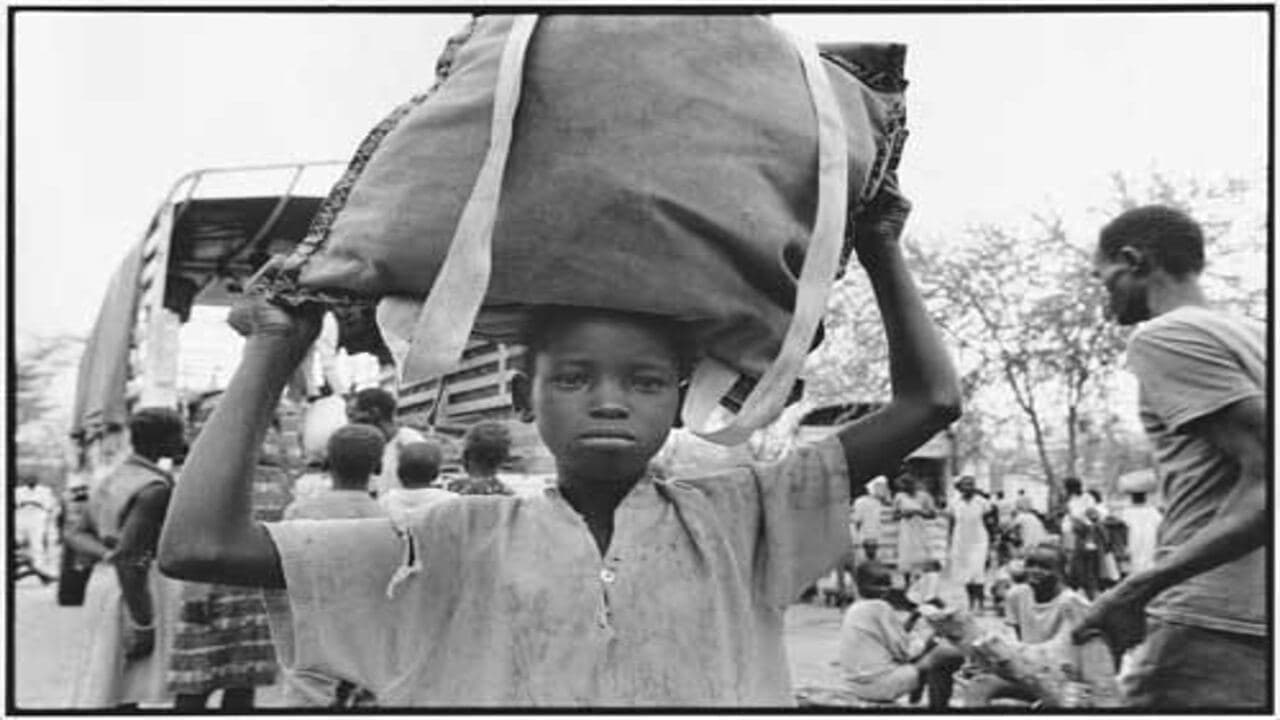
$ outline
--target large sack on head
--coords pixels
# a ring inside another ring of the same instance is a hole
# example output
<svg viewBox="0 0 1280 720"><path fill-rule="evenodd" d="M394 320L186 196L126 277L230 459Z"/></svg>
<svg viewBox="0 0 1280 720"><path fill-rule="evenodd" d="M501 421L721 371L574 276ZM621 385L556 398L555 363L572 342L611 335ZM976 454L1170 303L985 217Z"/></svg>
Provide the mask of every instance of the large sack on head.
<svg viewBox="0 0 1280 720"><path fill-rule="evenodd" d="M590 306L667 315L693 323L705 356L695 373L683 417L692 429L720 442L742 442L749 430L772 421L787 399L819 325L830 284L848 256L846 218L874 195L891 174L904 139L900 45L834 47L824 57L759 16L481 16L448 46L434 90L403 105L369 137L321 214L317 227L291 259L300 287L381 299L377 322L406 383L449 370L471 331L498 340L513 341L521 309L536 305ZM719 405L739 411L730 428L711 428Z"/></svg>

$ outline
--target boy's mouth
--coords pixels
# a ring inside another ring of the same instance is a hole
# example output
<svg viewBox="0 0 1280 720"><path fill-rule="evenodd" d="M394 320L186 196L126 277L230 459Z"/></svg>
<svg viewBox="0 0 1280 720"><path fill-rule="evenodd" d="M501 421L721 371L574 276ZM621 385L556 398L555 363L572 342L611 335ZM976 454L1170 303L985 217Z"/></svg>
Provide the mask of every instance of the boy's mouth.
<svg viewBox="0 0 1280 720"><path fill-rule="evenodd" d="M631 433L621 430L602 429L598 430L591 430L581 433L578 437L579 443L586 446L599 448L628 447L635 444L635 437Z"/></svg>

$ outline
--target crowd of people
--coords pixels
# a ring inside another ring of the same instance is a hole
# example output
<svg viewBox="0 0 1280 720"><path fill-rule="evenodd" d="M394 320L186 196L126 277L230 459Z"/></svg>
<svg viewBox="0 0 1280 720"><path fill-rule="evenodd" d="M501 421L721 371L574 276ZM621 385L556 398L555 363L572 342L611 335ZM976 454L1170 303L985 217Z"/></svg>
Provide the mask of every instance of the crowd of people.
<svg viewBox="0 0 1280 720"><path fill-rule="evenodd" d="M198 441L216 407L227 398L219 391L192 399L185 415L169 408L149 407L133 412L129 424L131 452L121 465L94 487L82 518L65 529L65 551L93 565L83 609L89 615L71 704L84 708L170 707L181 712L202 712L216 694L222 711L245 712L254 709L256 690L282 681L265 599L259 589L244 583L177 582L158 573L154 561L171 494L183 471L188 442ZM354 393L348 406L348 424L332 429L323 446L308 453L300 443L299 408L287 398L278 404L253 457L247 506L254 521L388 518L397 527L408 527L430 505L461 494L513 493L496 474L510 454L511 436L502 422L478 422L464 438L464 460L474 476L444 488L438 478L445 455L440 444L394 422L395 398L382 388L367 388ZM18 530L31 545L37 538L32 520ZM20 497L42 498L34 479ZM344 701L355 702L362 696L348 688L341 694ZM396 472L392 478L382 472L389 458Z"/></svg>
<svg viewBox="0 0 1280 720"><path fill-rule="evenodd" d="M900 493L890 497L886 478L872 480L851 507L850 528L855 545L854 561L834 570L852 576L848 593L844 582L826 584L838 592L821 598L845 608L841 631L840 658L853 697L871 705L921 701L927 688L929 708L951 706L952 674L965 671L966 705L1003 701L1037 702L1037 697L990 673L975 673L957 649L937 639L926 623L920 623L920 608L929 603L941 608L954 599L942 597L944 584L964 591L963 611L1006 623L1018 642L1044 644L1083 621L1091 600L1126 576L1149 569L1155 563L1155 532L1161 518L1159 510L1147 504L1146 492L1131 492L1127 504L1110 513L1095 492L1083 491L1079 478L1066 478L1061 512L1051 515L1037 510L1024 492L1008 503L1000 491L993 498L979 489L972 475L959 478L949 502L902 493L915 484L906 471L894 481ZM946 529L946 553L931 548L918 521L933 518ZM890 554L883 539L903 544Z"/></svg>
<svg viewBox="0 0 1280 720"><path fill-rule="evenodd" d="M1081 648L1106 642L1092 692L1114 695L1114 704L1142 708L1264 708L1267 701L1265 568L1265 350L1261 325L1210 309L1197 280L1205 261L1201 227L1180 211L1153 205L1127 211L1101 230L1094 271L1108 292L1108 316L1124 325L1142 324L1129 340L1128 363L1140 383L1139 414L1155 449L1161 509L1149 503L1150 486L1130 490L1126 504L1110 511L1099 493L1073 477L1064 479L1060 512L1047 518L1023 495L1012 506L979 498L971 477L957 483L958 498L942 511L950 518L950 580L968 589L968 612L982 612L985 593L1017 643L1067 657L1074 645L1076 670L1089 665ZM947 707L956 674L966 678L966 706L1045 701L1034 682L1010 683L1018 653L1004 656L1004 665L916 620L939 602L931 585L907 596L918 562L920 520L936 512L935 502L901 493L890 497L881 478L852 506L851 525L862 541L864 562L854 570L857 597L844 615L840 660L853 696L868 704L912 702L928 689L930 707ZM899 550L893 568L874 559L884 520L899 522Z"/></svg>
<svg viewBox="0 0 1280 720"><path fill-rule="evenodd" d="M1066 480L1061 514L1046 519L1025 496L988 498L971 476L958 479L953 498L935 497L909 472L886 476L912 448L954 419L954 373L900 264L896 241L902 214L864 231L858 257L877 281L893 349L895 398L875 422L855 423L773 465L728 468L705 478L655 479L649 463L667 435L690 356L669 321L599 310L549 310L528 340L527 369L513 381L517 403L557 460L557 482L538 495L514 495L495 474L511 447L502 423L480 423L469 431L462 459L469 476L441 485L441 446L394 423L394 397L380 389L361 390L350 402L348 424L330 433L321 458L305 458L285 420L298 409L275 401L317 331L318 314L249 297L232 313L248 338L241 367L226 390L192 414L190 453L182 416L168 408L143 408L129 421L133 455L93 489L84 518L65 539L76 552L96 560L84 609L93 615L75 702L85 708L164 702L196 712L220 689L223 709L251 709L255 690L282 677L289 703L306 706L545 705L785 705L794 702L785 665L781 612L832 566L850 570L855 591L842 623L839 659L851 694L869 704L923 701L933 708L950 707L958 680L969 706L1044 702L1034 688L983 660L972 641L938 631L931 619L944 611L998 620L1018 646L1104 646L1125 702L1143 707L1258 706L1265 694L1260 450L1261 376L1261 350L1250 326L1203 308L1194 290L1196 268L1175 264L1199 247L1168 227L1197 227L1173 211L1142 209L1122 216L1104 231L1097 262L1120 322L1148 321L1130 343L1142 391L1143 415L1161 461L1163 516L1140 491L1113 512L1075 478ZM966 603L947 609L940 582L963 587ZM882 539L889 523L897 528L891 560ZM940 554L933 529L947 525L948 548Z"/></svg>

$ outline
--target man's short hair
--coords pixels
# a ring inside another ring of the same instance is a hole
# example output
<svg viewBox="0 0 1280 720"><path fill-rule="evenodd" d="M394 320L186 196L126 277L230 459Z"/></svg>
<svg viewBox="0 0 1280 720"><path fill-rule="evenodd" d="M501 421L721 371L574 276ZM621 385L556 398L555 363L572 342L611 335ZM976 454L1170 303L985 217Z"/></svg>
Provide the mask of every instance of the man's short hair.
<svg viewBox="0 0 1280 720"><path fill-rule="evenodd" d="M495 421L483 421L469 428L465 436L463 456L464 462L476 464L483 468L495 470L508 459L511 445L511 437L509 429L502 423Z"/></svg>
<svg viewBox="0 0 1280 720"><path fill-rule="evenodd" d="M384 438L382 432L374 426L365 424L349 424L336 429L328 440L327 447L329 467L335 481L368 479L380 465L384 446Z"/></svg>
<svg viewBox="0 0 1280 720"><path fill-rule="evenodd" d="M410 488L427 486L438 476L442 460L442 451L438 444L428 441L407 443L400 450L397 468L397 475L404 486Z"/></svg>
<svg viewBox="0 0 1280 720"><path fill-rule="evenodd" d="M1071 476L1064 478L1062 482L1064 491L1072 491L1083 492L1083 485L1081 480L1078 477Z"/></svg>
<svg viewBox="0 0 1280 720"><path fill-rule="evenodd" d="M165 449L164 444L183 433L183 420L178 411L172 408L160 406L140 408L131 414L128 421L129 434L131 444L136 451L146 454Z"/></svg>
<svg viewBox="0 0 1280 720"><path fill-rule="evenodd" d="M1160 205L1148 205L1124 211L1101 229L1099 237L1099 248L1104 258L1115 258L1123 247L1131 246L1142 251L1157 266L1176 277L1200 273L1205 266L1203 230L1197 222L1180 210Z"/></svg>
<svg viewBox="0 0 1280 720"><path fill-rule="evenodd" d="M397 406L396 398L389 392L381 388L374 387L359 390L354 397L354 405L359 409L375 413L380 419L388 421L394 419Z"/></svg>

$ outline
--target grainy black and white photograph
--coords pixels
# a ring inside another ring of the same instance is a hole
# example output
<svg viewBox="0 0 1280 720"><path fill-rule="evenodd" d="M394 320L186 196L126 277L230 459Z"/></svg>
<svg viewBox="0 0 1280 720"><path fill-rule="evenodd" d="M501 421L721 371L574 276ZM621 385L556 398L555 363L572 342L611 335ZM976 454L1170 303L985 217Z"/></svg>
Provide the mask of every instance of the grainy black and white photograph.
<svg viewBox="0 0 1280 720"><path fill-rule="evenodd" d="M1274 7L1255 5L675 7L39 6L8 5L7 714L275 713L503 710L905 712L1273 712L1273 688L1272 160Z"/></svg>

